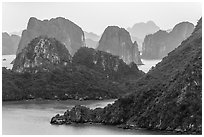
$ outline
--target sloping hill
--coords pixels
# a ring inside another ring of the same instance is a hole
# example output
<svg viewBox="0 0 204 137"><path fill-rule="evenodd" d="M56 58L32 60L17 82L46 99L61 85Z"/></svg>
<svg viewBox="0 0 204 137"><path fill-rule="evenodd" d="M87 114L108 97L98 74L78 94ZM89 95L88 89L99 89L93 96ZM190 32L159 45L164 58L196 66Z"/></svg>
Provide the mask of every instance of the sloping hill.
<svg viewBox="0 0 204 137"><path fill-rule="evenodd" d="M135 128L139 127L157 130L163 130L172 131L190 134L202 134L202 19L200 19L194 31L191 36L181 43L181 45L173 51L143 77L131 85L135 87L135 92L119 99L113 104L108 106L103 109L99 108L91 110L82 106L76 106L71 110L67 110L65 114L61 116L57 115L51 119L51 124L64 124L70 122L84 123L85 122L92 122L116 125L124 124L124 128L128 128L132 127ZM81 118L79 120L75 120L76 116Z"/></svg>

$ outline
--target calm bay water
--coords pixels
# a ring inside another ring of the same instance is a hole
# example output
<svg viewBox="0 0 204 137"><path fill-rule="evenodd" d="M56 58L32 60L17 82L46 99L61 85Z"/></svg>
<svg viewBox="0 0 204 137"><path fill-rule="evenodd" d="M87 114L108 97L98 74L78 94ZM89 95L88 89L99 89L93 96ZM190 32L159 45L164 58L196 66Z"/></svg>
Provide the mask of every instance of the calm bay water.
<svg viewBox="0 0 204 137"><path fill-rule="evenodd" d="M16 55L2 55L2 67L7 67L8 69L12 69L13 64L10 63L15 59Z"/></svg>
<svg viewBox="0 0 204 137"><path fill-rule="evenodd" d="M138 66L139 69L146 73L153 67L162 60L146 60L142 59L142 61L144 65L142 65Z"/></svg>
<svg viewBox="0 0 204 137"><path fill-rule="evenodd" d="M114 100L96 101L80 101L68 100L66 101L21 101L3 102L2 111L2 131L3 135L38 135L42 134L49 135L53 134L56 135L76 134L81 135L91 134L100 135L133 135L161 134L161 133L155 131L139 130L128 130L122 129L112 126L108 126L97 124L86 124L64 125L52 125L49 123L52 116L56 115L57 113L62 114L64 113L66 109L69 109L75 105L81 104L90 107L90 108L103 107L114 102Z"/></svg>
<svg viewBox="0 0 204 137"><path fill-rule="evenodd" d="M2 133L5 135L39 135L43 134L50 135L52 134L57 135L75 134L82 135L90 134L101 135L133 135L164 134L168 134L154 131L140 130L126 130L122 129L112 126L106 126L98 124L92 124L94 125L87 124L65 125L52 125L49 123L51 118L58 113L63 114L66 110L71 108L76 105L83 105L87 106L91 108L102 107L106 106L106 105L114 102L114 100L96 101L76 101L72 100L62 101L39 101L34 100L30 101L19 101L3 102L2 107ZM156 65L160 60L142 60L145 65L138 66L140 67L138 68L146 73L151 67ZM15 57L15 55L4 55L2 58L2 66L11 69L13 65L9 63L11 63Z"/></svg>

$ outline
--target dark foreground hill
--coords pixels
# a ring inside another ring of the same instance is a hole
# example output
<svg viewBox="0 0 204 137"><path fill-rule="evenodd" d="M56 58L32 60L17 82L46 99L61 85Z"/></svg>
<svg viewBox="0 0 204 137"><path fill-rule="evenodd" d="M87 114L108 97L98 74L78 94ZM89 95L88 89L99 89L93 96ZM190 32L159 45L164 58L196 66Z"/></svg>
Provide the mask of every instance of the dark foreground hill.
<svg viewBox="0 0 204 137"><path fill-rule="evenodd" d="M69 124L73 122L80 123L90 122L117 125L123 125L124 128L137 128L137 127L155 130L163 130L191 134L202 134L202 19L200 19L192 35L184 41L180 46L170 53L154 68L132 85L136 87L135 92L118 99L114 104L106 106L105 108L97 108L92 110L83 106L76 106L70 110L68 110L62 115L57 115L51 119L51 124Z"/></svg>
<svg viewBox="0 0 204 137"><path fill-rule="evenodd" d="M127 84L124 82L135 80L144 75L143 72L138 70L137 66L133 63L130 65L125 64L119 57L100 51L98 51L84 47L77 51L73 58L72 58L67 49L64 45L54 38L49 38L46 36L41 36L32 40L17 56L14 62L12 70L8 70L3 67L2 80L2 96L3 100L18 100L42 98L43 99L58 99L62 100L67 99L77 99L81 100L86 99L105 99L116 98L131 91L127 89Z"/></svg>

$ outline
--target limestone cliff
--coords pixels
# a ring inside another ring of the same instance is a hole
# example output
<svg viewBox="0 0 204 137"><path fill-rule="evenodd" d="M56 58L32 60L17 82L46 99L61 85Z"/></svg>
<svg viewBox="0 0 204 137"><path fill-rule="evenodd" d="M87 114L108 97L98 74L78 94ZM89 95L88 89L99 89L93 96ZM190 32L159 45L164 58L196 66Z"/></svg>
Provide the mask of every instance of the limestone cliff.
<svg viewBox="0 0 204 137"><path fill-rule="evenodd" d="M138 50L138 46L135 42L135 44L132 43L130 35L124 28L120 28L116 26L111 26L107 27L102 35L101 39L99 40L99 44L97 48L97 50L104 51L112 54L115 55L119 56L125 63L129 64L132 62L133 62L139 65L140 64L142 64Z"/></svg>
<svg viewBox="0 0 204 137"><path fill-rule="evenodd" d="M42 21L37 19L33 17L31 17L28 22L27 29L22 32L22 36L18 47L17 54L21 52L23 49L23 48L27 46L30 41L36 37L43 35L44 36L57 38L56 39L59 41L64 44L69 51L72 56L80 47L81 47L85 45L85 41L84 34L81 28L69 20L61 17L53 18L49 20L44 20Z"/></svg>
<svg viewBox="0 0 204 137"><path fill-rule="evenodd" d="M181 42L191 35L192 31L193 33L194 25L191 23L187 22L183 22L178 24L173 28L173 30L169 32L160 30L153 34L147 35L144 40L142 50L142 58L147 59L160 59L164 57L171 51L177 47L181 44Z"/></svg>

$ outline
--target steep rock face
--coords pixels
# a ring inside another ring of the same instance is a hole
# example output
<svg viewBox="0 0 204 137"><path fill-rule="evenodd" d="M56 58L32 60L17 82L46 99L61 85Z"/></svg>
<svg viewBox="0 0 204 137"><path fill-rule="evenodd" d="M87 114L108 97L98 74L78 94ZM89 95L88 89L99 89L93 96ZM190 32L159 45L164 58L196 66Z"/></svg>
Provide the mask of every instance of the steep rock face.
<svg viewBox="0 0 204 137"><path fill-rule="evenodd" d="M123 78L130 77L135 77L135 79L139 78L140 77L144 74L143 72L139 70L136 64L132 62L130 65L127 65L121 58L120 60L118 56L114 56L109 53L92 49L93 48L82 47L77 51L73 57L73 63L83 65L91 69L93 69L99 72L104 74L109 78L117 80ZM136 52L135 54L137 54Z"/></svg>
<svg viewBox="0 0 204 137"><path fill-rule="evenodd" d="M49 38L42 36L41 36L34 39L23 49L21 53L18 54L14 62L14 64L12 70L18 72L30 72L35 73L39 71L49 71L53 69L59 65L63 65L65 66L70 63L71 59L71 55L70 55L68 50L66 49L65 45L62 44L54 38Z"/></svg>
<svg viewBox="0 0 204 137"><path fill-rule="evenodd" d="M16 35L9 35L9 34L5 32L3 33L2 34L2 54L5 55L15 55L17 50L20 39L20 36Z"/></svg>
<svg viewBox="0 0 204 137"><path fill-rule="evenodd" d="M115 125L121 124L125 124L125 127L139 127L151 129L172 131L179 132L185 134L202 134L202 19L200 19L195 29L191 36L181 43L179 47L174 50L150 71L143 77L131 86L135 86L135 92L121 98L117 100L114 104L106 106L104 109L93 109L95 110L85 109L90 116L83 117L88 122L92 122L108 124ZM51 123L58 124L57 119L60 118L66 121L70 121L70 119L66 120L67 114L75 112L74 109L62 115L57 117L55 116L56 119L52 119ZM86 108L82 108L83 110Z"/></svg>
<svg viewBox="0 0 204 137"><path fill-rule="evenodd" d="M48 20L44 20L42 21L37 19L33 17L32 16L29 20L27 27L27 29L22 32L22 36L18 47L17 54L21 52L23 48L27 46L30 41L36 37L43 35L44 36L57 38L56 39L59 41L64 44L69 51L72 56L80 47L81 47L85 45L84 33L83 32L81 28L72 22L66 19L61 17L55 18Z"/></svg>
<svg viewBox="0 0 204 137"><path fill-rule="evenodd" d="M137 64L142 64L140 57L140 56L138 53L138 46L135 42L135 44L132 43L129 33L123 28L120 28L116 26L110 26L106 28L99 42L99 44L97 48L97 50L104 51L112 54L115 55L119 56L125 62L128 64L129 64L132 62L136 63Z"/></svg>
<svg viewBox="0 0 204 137"><path fill-rule="evenodd" d="M173 28L173 30L168 33L169 32L163 31L161 30L153 34L147 35L145 38L143 43L142 58L147 59L160 59L164 57L171 51L177 47L184 40L191 35L192 31L193 33L194 25L191 23L187 22L183 22L178 24Z"/></svg>
<svg viewBox="0 0 204 137"><path fill-rule="evenodd" d="M138 45L138 50L141 51L142 51L142 44L144 39L140 39L134 36L131 36L131 40L134 41L136 41Z"/></svg>

